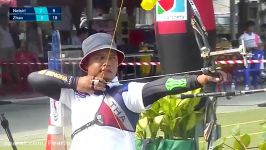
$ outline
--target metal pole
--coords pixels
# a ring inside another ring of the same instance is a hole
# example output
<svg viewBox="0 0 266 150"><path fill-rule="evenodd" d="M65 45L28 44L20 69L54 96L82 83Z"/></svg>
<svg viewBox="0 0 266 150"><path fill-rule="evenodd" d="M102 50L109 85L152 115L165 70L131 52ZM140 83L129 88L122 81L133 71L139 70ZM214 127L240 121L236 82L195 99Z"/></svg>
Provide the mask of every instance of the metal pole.
<svg viewBox="0 0 266 150"><path fill-rule="evenodd" d="M86 9L86 11L87 21L89 29L90 29L91 26L90 25L91 21L93 17L93 0L87 0L86 6L87 4Z"/></svg>
<svg viewBox="0 0 266 150"><path fill-rule="evenodd" d="M231 40L236 40L236 36L235 25L236 21L235 14L236 13L235 8L235 0L230 0L230 26L231 36Z"/></svg>
<svg viewBox="0 0 266 150"><path fill-rule="evenodd" d="M257 32L261 32L261 30L260 26L263 22L263 18L261 14L262 10L263 10L262 6L263 4L262 0L259 0L258 3L257 19L257 24L256 22L257 28L258 29Z"/></svg>
<svg viewBox="0 0 266 150"><path fill-rule="evenodd" d="M117 18L117 0L112 0L112 13L111 11L113 19L116 20Z"/></svg>

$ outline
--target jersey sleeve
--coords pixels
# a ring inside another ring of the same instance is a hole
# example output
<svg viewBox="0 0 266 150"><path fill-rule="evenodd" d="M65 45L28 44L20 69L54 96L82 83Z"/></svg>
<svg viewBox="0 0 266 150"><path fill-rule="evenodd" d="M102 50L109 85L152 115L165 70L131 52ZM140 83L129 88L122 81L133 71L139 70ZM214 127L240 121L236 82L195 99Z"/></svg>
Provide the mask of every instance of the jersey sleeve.
<svg viewBox="0 0 266 150"><path fill-rule="evenodd" d="M198 75L187 75L185 76L177 76L165 77L149 82L148 83L144 85L143 90L143 95L142 93L144 107L148 107L161 98L162 98L168 95L173 95L182 93L188 91L193 90L198 88L202 88L202 86L197 80Z"/></svg>
<svg viewBox="0 0 266 150"><path fill-rule="evenodd" d="M139 113L144 111L147 109L144 107L142 95L143 88L146 83L130 82L128 85L128 90L122 93L122 94L124 101L124 102L128 109L134 112Z"/></svg>
<svg viewBox="0 0 266 150"><path fill-rule="evenodd" d="M60 73L52 70L43 70L36 72L32 72L32 73L28 75L28 81L31 86L35 91L40 93L44 95L54 99L57 100L60 98L61 89L64 88L72 89L76 89L77 85L78 78L77 77L69 76L65 74Z"/></svg>

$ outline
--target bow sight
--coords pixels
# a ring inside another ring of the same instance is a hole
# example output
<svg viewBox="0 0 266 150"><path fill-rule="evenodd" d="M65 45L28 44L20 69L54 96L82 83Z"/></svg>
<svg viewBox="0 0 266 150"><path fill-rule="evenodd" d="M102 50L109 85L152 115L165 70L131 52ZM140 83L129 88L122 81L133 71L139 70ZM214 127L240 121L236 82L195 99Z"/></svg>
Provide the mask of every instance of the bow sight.
<svg viewBox="0 0 266 150"><path fill-rule="evenodd" d="M228 54L233 54L238 53L242 56L245 68L248 68L248 58L252 57L252 55L251 53L247 53L246 50L244 43L244 41L242 41L242 43L239 47L239 48L224 50L218 51L214 51L212 52L205 50L209 48L203 47L201 49L201 57L204 59L212 59L213 56L213 62L216 60L214 59L218 56ZM214 63L213 63L211 67L204 67L202 70L203 73L206 74L209 72L213 73L217 70L219 70L219 68L216 68Z"/></svg>

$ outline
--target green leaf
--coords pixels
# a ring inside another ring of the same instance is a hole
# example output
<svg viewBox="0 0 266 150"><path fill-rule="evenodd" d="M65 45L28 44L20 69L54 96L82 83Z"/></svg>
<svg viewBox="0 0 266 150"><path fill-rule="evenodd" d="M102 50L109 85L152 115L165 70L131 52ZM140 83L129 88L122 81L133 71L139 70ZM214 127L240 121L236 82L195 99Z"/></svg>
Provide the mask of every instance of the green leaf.
<svg viewBox="0 0 266 150"><path fill-rule="evenodd" d="M266 150L266 142L262 143L259 145L259 150Z"/></svg>
<svg viewBox="0 0 266 150"><path fill-rule="evenodd" d="M165 115L161 115L154 118L154 123L159 125L161 122L164 116Z"/></svg>
<svg viewBox="0 0 266 150"><path fill-rule="evenodd" d="M153 123L149 125L150 133L151 134L151 138L156 138L157 132L158 134L159 127L160 126L154 123Z"/></svg>
<svg viewBox="0 0 266 150"><path fill-rule="evenodd" d="M155 112L159 112L160 108L160 103L158 102L156 102L152 104L151 110L153 110Z"/></svg>
<svg viewBox="0 0 266 150"><path fill-rule="evenodd" d="M161 111L163 112L167 115L171 115L170 112L170 110L169 105L170 107L169 103L170 105L170 101L171 100L168 99L160 101L160 107L161 105L160 110Z"/></svg>
<svg viewBox="0 0 266 150"><path fill-rule="evenodd" d="M240 127L241 126L237 125L232 129L232 132L233 136L240 136Z"/></svg>
<svg viewBox="0 0 266 150"><path fill-rule="evenodd" d="M159 112L157 112L152 109L149 110L144 113L145 118L146 117L149 118L153 118L159 115Z"/></svg>
<svg viewBox="0 0 266 150"><path fill-rule="evenodd" d="M147 117L143 117L145 118L140 119L138 123L139 125L142 129L146 129L148 124L148 120Z"/></svg>
<svg viewBox="0 0 266 150"><path fill-rule="evenodd" d="M164 138L166 139L170 139L171 135L169 125L165 124L161 124L160 129L161 127L161 130L164 134Z"/></svg>
<svg viewBox="0 0 266 150"><path fill-rule="evenodd" d="M164 115L162 122L170 127L169 124L170 126L171 120L171 119L169 115Z"/></svg>
<svg viewBox="0 0 266 150"><path fill-rule="evenodd" d="M172 114L176 113L174 111L177 106L177 99L175 98L176 99L171 99L169 105L170 111L172 116L176 116Z"/></svg>
<svg viewBox="0 0 266 150"><path fill-rule="evenodd" d="M225 137L222 137L220 138L213 143L213 150L218 150L222 148L225 143L226 139Z"/></svg>
<svg viewBox="0 0 266 150"><path fill-rule="evenodd" d="M161 127L160 125L162 131L164 132L165 138L167 138L172 139L174 134L175 124L176 124L176 120L171 118L172 117L168 115L164 115L164 117L161 123Z"/></svg>
<svg viewBox="0 0 266 150"><path fill-rule="evenodd" d="M184 116L180 119L179 124L176 125L176 127L180 128L180 136L184 137L185 138L191 137L191 129L193 129L195 127L196 123L196 114L193 112L189 112L191 113L187 113L186 116Z"/></svg>
<svg viewBox="0 0 266 150"><path fill-rule="evenodd" d="M250 145L251 141L250 135L246 134L245 134L241 136L240 139L241 143L244 145L246 146L244 147L248 147Z"/></svg>
<svg viewBox="0 0 266 150"><path fill-rule="evenodd" d="M190 102L191 104L191 100L187 99L185 99L181 101L178 106L181 108L186 108L189 104Z"/></svg>
<svg viewBox="0 0 266 150"><path fill-rule="evenodd" d="M150 122L149 123L149 128L151 136L151 138L156 138L157 134L159 130L160 125L164 116L165 115L162 115L154 117L152 121Z"/></svg>
<svg viewBox="0 0 266 150"><path fill-rule="evenodd" d="M233 148L236 150L245 150L245 146L244 145L240 140L241 139L236 138L238 137L233 136L235 139L233 144Z"/></svg>
<svg viewBox="0 0 266 150"><path fill-rule="evenodd" d="M136 131L135 134L136 132L136 137L139 139L146 139L146 129L145 128L141 128L141 125L140 127L139 122L136 127Z"/></svg>
<svg viewBox="0 0 266 150"><path fill-rule="evenodd" d="M187 131L188 131L195 127L196 123L196 119L197 121L196 117L196 113L192 112L189 116L187 121L186 130Z"/></svg>

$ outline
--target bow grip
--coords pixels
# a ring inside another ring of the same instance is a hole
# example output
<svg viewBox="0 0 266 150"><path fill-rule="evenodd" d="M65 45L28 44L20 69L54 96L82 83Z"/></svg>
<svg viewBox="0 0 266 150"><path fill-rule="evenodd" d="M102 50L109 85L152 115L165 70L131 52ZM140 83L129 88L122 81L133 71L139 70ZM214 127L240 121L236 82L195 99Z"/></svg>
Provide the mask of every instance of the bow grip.
<svg viewBox="0 0 266 150"><path fill-rule="evenodd" d="M196 96L193 94L180 94L180 97L178 98L183 99L190 98L194 98Z"/></svg>
<svg viewBox="0 0 266 150"><path fill-rule="evenodd" d="M205 67L207 68L203 68L201 69L203 74L210 76L215 77L222 79L222 75L217 69L215 70L209 67Z"/></svg>

